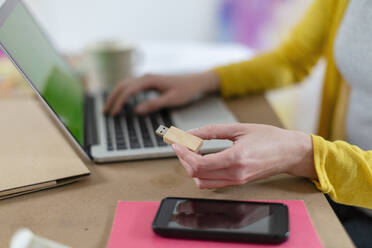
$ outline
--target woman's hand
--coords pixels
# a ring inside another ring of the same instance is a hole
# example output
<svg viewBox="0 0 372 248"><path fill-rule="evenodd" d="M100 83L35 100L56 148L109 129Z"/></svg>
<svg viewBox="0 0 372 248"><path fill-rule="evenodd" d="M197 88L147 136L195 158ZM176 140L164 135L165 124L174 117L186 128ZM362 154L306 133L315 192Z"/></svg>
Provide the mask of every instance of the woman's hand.
<svg viewBox="0 0 372 248"><path fill-rule="evenodd" d="M202 189L209 188L218 188L228 186L245 184L245 183L265 178L282 173L287 173L292 175L306 177L315 179L317 177L314 166L312 141L311 136L297 131L291 131L266 125L252 124L233 124L229 125L211 125L195 130L189 132L203 139L228 139L234 142L232 147L218 153L203 155L197 154L179 145L172 145L180 161L187 171L190 176L193 177L198 187Z"/></svg>
<svg viewBox="0 0 372 248"><path fill-rule="evenodd" d="M148 75L138 78L127 80L117 85L106 101L105 108L105 112L109 112L113 115L118 114L122 108L122 107L131 96L143 91L152 89L159 91L160 95L157 98L146 101L138 105L136 109L137 113L144 114L155 111L161 108L179 106L188 103L196 96L205 93L212 92L218 90L220 84L218 75L214 72L211 71L203 73L186 75Z"/></svg>

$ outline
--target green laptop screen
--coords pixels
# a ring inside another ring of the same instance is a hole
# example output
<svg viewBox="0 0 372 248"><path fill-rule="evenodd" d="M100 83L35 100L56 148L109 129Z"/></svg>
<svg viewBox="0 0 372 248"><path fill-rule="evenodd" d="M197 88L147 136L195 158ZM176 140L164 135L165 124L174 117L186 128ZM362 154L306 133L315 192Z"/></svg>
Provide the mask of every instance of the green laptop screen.
<svg viewBox="0 0 372 248"><path fill-rule="evenodd" d="M71 71L59 55L55 51L38 26L23 5L18 3L11 12L0 29L0 41L9 54L40 93L78 142L83 146L83 102L84 98L82 85L80 81Z"/></svg>

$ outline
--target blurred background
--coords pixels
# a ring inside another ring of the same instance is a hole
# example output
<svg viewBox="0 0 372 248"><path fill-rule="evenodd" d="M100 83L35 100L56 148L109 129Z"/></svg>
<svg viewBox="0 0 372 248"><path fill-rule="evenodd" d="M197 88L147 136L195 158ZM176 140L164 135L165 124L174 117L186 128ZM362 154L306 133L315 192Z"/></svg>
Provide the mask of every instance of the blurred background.
<svg viewBox="0 0 372 248"><path fill-rule="evenodd" d="M312 0L175 0L107 0L103 1L95 0L25 0L58 49L65 54L81 54L88 45L98 41L107 40L120 40L129 41L138 45L145 55L142 67L138 70L138 74L148 71L162 73L192 72L207 69L212 66L250 58L256 54L275 48L288 34L291 29L300 19ZM314 70L311 76L299 85L269 92L265 94L287 128L301 130L307 132L315 132L319 99L319 92L325 63L321 61ZM2 56L0 60L0 92L12 90L26 86L23 80L6 58Z"/></svg>

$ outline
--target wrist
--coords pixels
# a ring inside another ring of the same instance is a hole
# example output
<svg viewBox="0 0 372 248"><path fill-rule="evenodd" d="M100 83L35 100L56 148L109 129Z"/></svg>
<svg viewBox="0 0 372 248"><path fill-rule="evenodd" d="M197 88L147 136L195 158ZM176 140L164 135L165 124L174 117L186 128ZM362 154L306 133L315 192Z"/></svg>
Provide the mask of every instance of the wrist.
<svg viewBox="0 0 372 248"><path fill-rule="evenodd" d="M201 91L204 93L212 93L218 91L220 88L220 78L218 74L216 72L212 71L208 71L201 74L202 78L202 82L203 82L200 86L202 87Z"/></svg>
<svg viewBox="0 0 372 248"><path fill-rule="evenodd" d="M295 153L298 156L293 156L297 158L295 162L289 167L288 173L295 176L306 177L312 179L316 179L317 175L315 170L314 159L314 155L313 144L311 135L306 134L301 132L296 132L296 136L295 141L297 147Z"/></svg>

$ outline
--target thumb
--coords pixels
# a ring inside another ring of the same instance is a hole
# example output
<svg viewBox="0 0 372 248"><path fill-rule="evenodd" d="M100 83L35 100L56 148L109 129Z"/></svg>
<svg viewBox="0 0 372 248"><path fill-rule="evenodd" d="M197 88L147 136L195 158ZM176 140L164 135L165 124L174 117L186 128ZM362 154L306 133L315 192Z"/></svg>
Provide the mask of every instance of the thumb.
<svg viewBox="0 0 372 248"><path fill-rule="evenodd" d="M244 132L244 125L239 123L234 123L236 124L215 124L206 126L201 128L191 130L188 132L202 139L208 140L213 139L228 139L232 141L233 141Z"/></svg>

